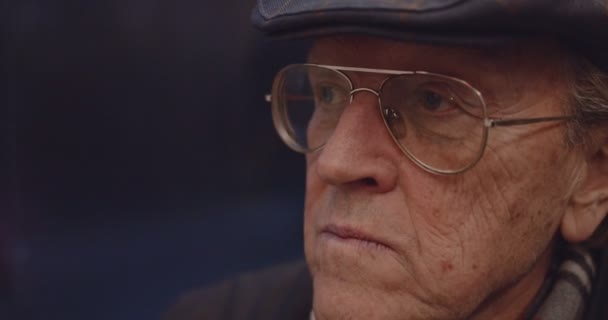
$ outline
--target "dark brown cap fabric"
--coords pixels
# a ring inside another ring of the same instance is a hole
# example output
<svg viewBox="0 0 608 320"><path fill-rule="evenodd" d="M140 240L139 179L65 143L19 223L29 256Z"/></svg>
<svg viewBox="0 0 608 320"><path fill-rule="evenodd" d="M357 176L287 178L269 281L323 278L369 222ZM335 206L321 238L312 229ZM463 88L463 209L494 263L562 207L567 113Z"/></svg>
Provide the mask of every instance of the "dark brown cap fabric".
<svg viewBox="0 0 608 320"><path fill-rule="evenodd" d="M293 38L348 33L360 33L414 41L442 44L473 44L496 43L526 37L549 37L558 39L582 54L604 70L608 71L608 0L403 0L258 0L252 16L254 25L271 37L282 38Z"/></svg>

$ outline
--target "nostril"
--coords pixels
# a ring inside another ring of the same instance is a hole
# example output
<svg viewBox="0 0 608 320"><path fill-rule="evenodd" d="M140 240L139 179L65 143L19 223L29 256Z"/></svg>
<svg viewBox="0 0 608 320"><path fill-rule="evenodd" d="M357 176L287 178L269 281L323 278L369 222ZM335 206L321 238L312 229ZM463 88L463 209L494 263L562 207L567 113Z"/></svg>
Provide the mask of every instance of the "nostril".
<svg viewBox="0 0 608 320"><path fill-rule="evenodd" d="M367 186L377 186L378 184L376 180L372 178L365 178L361 180L362 184L366 185Z"/></svg>

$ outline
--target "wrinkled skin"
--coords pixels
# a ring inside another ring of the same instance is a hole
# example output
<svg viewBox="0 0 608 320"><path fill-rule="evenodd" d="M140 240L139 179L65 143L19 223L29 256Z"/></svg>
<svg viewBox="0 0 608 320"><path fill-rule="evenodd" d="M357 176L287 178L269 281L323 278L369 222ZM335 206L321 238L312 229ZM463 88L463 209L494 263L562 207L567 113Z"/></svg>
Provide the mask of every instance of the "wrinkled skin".
<svg viewBox="0 0 608 320"><path fill-rule="evenodd" d="M567 126L559 122L492 129L485 154L476 166L458 176L441 176L425 172L407 159L390 137L379 115L376 96L360 91L344 112L333 134L323 149L307 155L307 178L305 212L305 253L314 281L314 312L318 320L367 319L515 319L521 316L541 285L550 262L562 219L569 207L571 198L581 187L587 168L583 151L568 145L565 138ZM566 68L555 67L564 64L564 55L550 44L520 44L524 49L499 54L471 48L438 47L356 36L319 39L310 52L309 61L321 64L401 70L424 70L463 78L480 90L489 104L498 110L494 117L539 117L565 115L570 77ZM330 225L351 228L384 244L339 237L323 231ZM369 74L352 74L355 87L378 88L384 76Z"/></svg>

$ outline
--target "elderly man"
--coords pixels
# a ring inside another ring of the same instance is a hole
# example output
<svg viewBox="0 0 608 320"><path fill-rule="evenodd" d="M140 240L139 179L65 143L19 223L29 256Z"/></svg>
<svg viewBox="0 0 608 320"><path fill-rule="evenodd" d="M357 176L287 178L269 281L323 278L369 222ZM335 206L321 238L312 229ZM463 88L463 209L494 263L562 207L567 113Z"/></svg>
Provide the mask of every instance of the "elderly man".
<svg viewBox="0 0 608 320"><path fill-rule="evenodd" d="M250 274L188 296L170 312L169 319L503 319L607 319L606 245L608 202L608 11L607 1L527 1L439 0L433 1L259 0L253 15L254 24L270 35L279 38L316 37L306 63L287 66L276 75L270 96L273 118L279 135L290 148L306 154L307 167L304 224L306 265L290 265Z"/></svg>

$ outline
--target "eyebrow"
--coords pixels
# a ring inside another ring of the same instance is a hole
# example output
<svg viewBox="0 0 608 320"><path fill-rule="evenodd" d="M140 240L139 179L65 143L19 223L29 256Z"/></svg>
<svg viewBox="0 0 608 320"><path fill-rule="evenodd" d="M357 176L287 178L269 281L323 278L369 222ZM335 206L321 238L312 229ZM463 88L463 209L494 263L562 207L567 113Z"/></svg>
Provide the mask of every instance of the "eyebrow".
<svg viewBox="0 0 608 320"><path fill-rule="evenodd" d="M389 53L387 55L388 60L394 61L394 67L388 68L383 67L377 69L387 69L399 71L422 71L440 74L464 80L472 86L480 91L488 104L495 104L499 101L497 93L498 88L487 86L481 74L484 72L480 69L484 69L480 64L463 67L454 66L454 63L449 64L443 63L435 63L429 64L423 67L408 67L408 59L399 59L398 55ZM338 63L334 58L327 62L324 58L328 54L320 50L316 42L310 48L306 57L306 63L330 65L337 65L345 67L354 67L377 68L377 66L347 65L342 63ZM492 61L502 56L505 52L495 47L467 47L465 48L473 58L477 57L486 61L493 65ZM339 37L336 41L341 42ZM501 72L497 70L491 72Z"/></svg>

